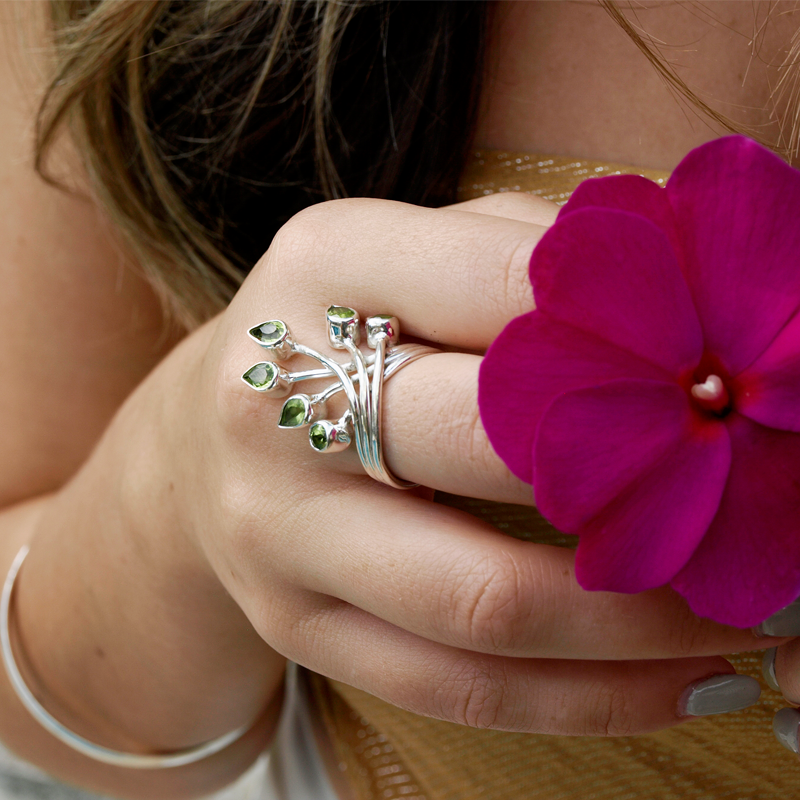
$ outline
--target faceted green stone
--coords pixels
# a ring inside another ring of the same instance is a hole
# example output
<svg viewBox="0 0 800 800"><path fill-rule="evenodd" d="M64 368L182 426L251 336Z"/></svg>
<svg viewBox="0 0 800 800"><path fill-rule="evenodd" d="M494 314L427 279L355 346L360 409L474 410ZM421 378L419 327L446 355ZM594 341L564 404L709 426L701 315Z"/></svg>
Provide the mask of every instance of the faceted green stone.
<svg viewBox="0 0 800 800"><path fill-rule="evenodd" d="M328 444L328 439L325 426L319 423L315 423L309 430L309 437L311 445L318 451L322 451L326 449Z"/></svg>
<svg viewBox="0 0 800 800"><path fill-rule="evenodd" d="M351 320L357 316L357 313L351 308L336 306L330 306L327 311L327 316L331 321L338 322L346 322Z"/></svg>
<svg viewBox="0 0 800 800"><path fill-rule="evenodd" d="M245 381L256 389L268 389L272 387L277 377L278 371L275 365L269 362L263 362L253 366L242 376Z"/></svg>
<svg viewBox="0 0 800 800"><path fill-rule="evenodd" d="M273 346L279 343L286 333L286 326L279 320L272 320L250 329L249 333L264 346Z"/></svg>
<svg viewBox="0 0 800 800"><path fill-rule="evenodd" d="M278 425L285 428L301 427L305 422L307 411L306 404L302 398L298 397L291 397L283 405Z"/></svg>

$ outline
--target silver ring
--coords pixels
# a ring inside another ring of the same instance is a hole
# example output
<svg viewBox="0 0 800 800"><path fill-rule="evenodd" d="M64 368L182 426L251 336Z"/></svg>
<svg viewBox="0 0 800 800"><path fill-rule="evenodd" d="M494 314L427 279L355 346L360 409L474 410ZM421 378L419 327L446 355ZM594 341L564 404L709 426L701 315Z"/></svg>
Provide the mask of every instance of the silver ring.
<svg viewBox="0 0 800 800"><path fill-rule="evenodd" d="M278 427L288 429L308 427L310 447L321 453L342 451L354 441L362 464L369 477L398 489L408 489L418 485L395 477L386 465L382 445L382 407L383 385L398 370L424 356L440 352L434 348L416 344L399 345L399 321L392 315L384 314L368 317L365 322L367 345L374 353L368 355L360 349L361 325L359 313L349 307L332 305L326 311L328 342L334 349L347 351L350 356L349 362L342 363L296 342L286 322L271 319L248 330L250 338L272 354L272 360L255 364L242 375L242 380L252 389L274 397L287 397L280 412ZM326 402L338 392L344 392L348 405L347 411L337 420L326 419ZM335 382L315 394L291 394L295 382L333 378ZM290 372L279 364L297 354L316 360L322 366L316 369Z"/></svg>

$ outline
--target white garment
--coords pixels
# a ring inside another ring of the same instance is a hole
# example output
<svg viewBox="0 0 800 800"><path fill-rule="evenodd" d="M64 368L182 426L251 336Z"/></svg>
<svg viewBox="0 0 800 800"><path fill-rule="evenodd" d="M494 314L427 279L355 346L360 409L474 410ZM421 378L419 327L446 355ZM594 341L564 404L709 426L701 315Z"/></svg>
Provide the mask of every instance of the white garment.
<svg viewBox="0 0 800 800"><path fill-rule="evenodd" d="M328 777L313 731L313 719L314 711L308 693L306 682L302 679L301 668L292 662L287 669L287 685L284 709L275 741L266 759L265 793L255 796L260 800L339 800L337 795ZM234 800L241 800L237 794Z"/></svg>
<svg viewBox="0 0 800 800"><path fill-rule="evenodd" d="M290 664L287 674L287 693L275 743L253 766L233 784L222 791L209 796L208 800L338 800L327 774L313 734L312 721L313 713L304 682L298 679L300 669L294 664ZM0 800L99 800L100 796L77 789L50 778L47 774L16 757L0 746Z"/></svg>

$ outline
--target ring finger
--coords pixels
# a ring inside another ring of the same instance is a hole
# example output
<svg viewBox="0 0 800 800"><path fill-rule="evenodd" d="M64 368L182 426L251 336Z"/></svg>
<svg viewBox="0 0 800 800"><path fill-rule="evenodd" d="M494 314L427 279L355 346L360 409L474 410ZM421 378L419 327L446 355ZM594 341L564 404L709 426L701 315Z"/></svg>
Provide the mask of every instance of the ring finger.
<svg viewBox="0 0 800 800"><path fill-rule="evenodd" d="M329 477L323 503L314 495L273 510L269 531L252 530L236 550L246 555L234 565L243 582L227 586L238 603L254 618L260 614L265 573L284 583L349 603L420 636L447 645L509 656L590 659L642 659L721 654L771 646L775 639L757 639L750 631L733 629L694 616L680 597L667 588L635 595L583 591L574 580L573 551L514 540L466 513L385 489L371 480L354 486L345 478ZM218 574L229 574L232 570L220 568Z"/></svg>

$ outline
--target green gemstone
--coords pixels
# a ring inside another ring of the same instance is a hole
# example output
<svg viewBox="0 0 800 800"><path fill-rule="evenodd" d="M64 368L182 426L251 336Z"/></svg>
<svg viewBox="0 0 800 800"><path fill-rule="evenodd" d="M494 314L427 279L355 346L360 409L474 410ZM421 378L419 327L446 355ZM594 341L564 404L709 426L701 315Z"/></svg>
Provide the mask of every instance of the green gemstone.
<svg viewBox="0 0 800 800"><path fill-rule="evenodd" d="M328 441L327 432L325 426L320 423L316 423L309 429L309 437L311 445L318 451L324 451L328 445Z"/></svg>
<svg viewBox="0 0 800 800"><path fill-rule="evenodd" d="M327 317L330 321L343 323L353 320L358 314L351 308L336 306L330 306L327 311Z"/></svg>
<svg viewBox="0 0 800 800"><path fill-rule="evenodd" d="M280 343L286 334L286 327L284 323L279 320L272 320L250 329L249 334L261 344L267 347L274 346Z"/></svg>
<svg viewBox="0 0 800 800"><path fill-rule="evenodd" d="M296 396L288 399L283 405L278 425L283 428L293 428L303 426L306 420L307 412L307 404L303 398Z"/></svg>
<svg viewBox="0 0 800 800"><path fill-rule="evenodd" d="M270 389L274 384L278 374L278 370L275 365L269 362L263 362L253 366L242 376L245 382L257 389Z"/></svg>

